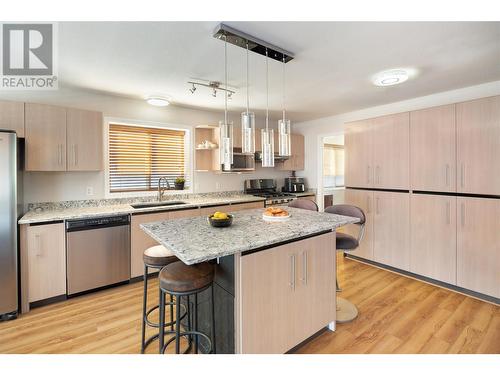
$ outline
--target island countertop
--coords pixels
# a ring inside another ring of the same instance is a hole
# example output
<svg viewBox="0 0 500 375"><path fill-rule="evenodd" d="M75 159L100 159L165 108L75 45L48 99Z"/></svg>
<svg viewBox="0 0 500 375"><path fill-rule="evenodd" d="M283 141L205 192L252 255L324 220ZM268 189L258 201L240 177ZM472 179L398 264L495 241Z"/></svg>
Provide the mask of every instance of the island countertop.
<svg viewBox="0 0 500 375"><path fill-rule="evenodd" d="M141 224L142 229L162 245L168 248L184 263L190 265L234 254L277 245L334 230L339 227L358 222L359 219L351 217L311 211L287 207L291 217L285 222L265 222L262 217L263 209L244 210L234 213L234 219L231 227L223 228L213 228L208 222L206 217L200 217L177 219Z"/></svg>

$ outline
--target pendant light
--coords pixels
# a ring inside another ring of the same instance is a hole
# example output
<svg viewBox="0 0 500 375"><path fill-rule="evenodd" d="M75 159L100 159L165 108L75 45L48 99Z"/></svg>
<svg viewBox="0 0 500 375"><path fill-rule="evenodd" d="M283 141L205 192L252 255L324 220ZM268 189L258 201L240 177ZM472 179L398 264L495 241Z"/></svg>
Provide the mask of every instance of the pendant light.
<svg viewBox="0 0 500 375"><path fill-rule="evenodd" d="M246 47L246 86L247 94L246 111L241 113L242 153L246 153L253 154L255 151L255 116L253 112L249 112L249 45L247 40Z"/></svg>
<svg viewBox="0 0 500 375"><path fill-rule="evenodd" d="M269 129L269 83L268 60L268 51L266 47L266 128L261 130L262 157L262 167L274 167L274 134L273 129Z"/></svg>
<svg viewBox="0 0 500 375"><path fill-rule="evenodd" d="M224 121L219 121L220 135L220 157L221 169L224 171L231 171L231 166L233 163L233 123L228 121L228 113L227 106L228 96L228 92L224 90L225 94L225 104ZM227 37L228 36L224 35L224 55L225 77L225 86L227 89Z"/></svg>
<svg viewBox="0 0 500 375"><path fill-rule="evenodd" d="M283 65L283 76L282 81L283 85L282 102L282 110L283 118L278 121L278 126L279 156L291 156L291 127L290 120L286 119L285 102L285 56L283 53L282 67Z"/></svg>

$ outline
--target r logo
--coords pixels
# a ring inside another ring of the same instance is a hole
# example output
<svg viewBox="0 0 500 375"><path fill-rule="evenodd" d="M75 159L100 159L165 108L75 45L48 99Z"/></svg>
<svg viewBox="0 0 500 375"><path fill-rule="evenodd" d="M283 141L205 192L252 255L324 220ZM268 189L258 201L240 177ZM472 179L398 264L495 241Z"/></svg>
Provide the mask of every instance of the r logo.
<svg viewBox="0 0 500 375"><path fill-rule="evenodd" d="M11 75L18 76L34 75L38 76L53 75L53 24L3 24L3 75L7 76Z"/></svg>

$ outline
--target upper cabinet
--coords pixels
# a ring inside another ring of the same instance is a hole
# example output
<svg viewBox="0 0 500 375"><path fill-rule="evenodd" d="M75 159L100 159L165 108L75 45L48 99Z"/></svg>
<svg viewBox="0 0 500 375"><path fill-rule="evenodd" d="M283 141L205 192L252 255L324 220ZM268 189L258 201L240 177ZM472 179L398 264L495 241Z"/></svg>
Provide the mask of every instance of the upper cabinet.
<svg viewBox="0 0 500 375"><path fill-rule="evenodd" d="M372 120L373 164L373 186L377 188L398 189L409 189L409 112L376 118Z"/></svg>
<svg viewBox="0 0 500 375"><path fill-rule="evenodd" d="M0 101L0 130L11 130L16 131L18 137L22 138L25 136L24 117L24 103L20 102Z"/></svg>
<svg viewBox="0 0 500 375"><path fill-rule="evenodd" d="M304 170L305 164L305 153L304 136L300 134L291 134L291 152L292 154L289 159L286 160L281 163L276 163L280 170L293 171L297 171ZM276 143L275 148L275 152L278 152L278 146ZM275 144L277 140L277 134L275 134Z"/></svg>
<svg viewBox="0 0 500 375"><path fill-rule="evenodd" d="M103 121L102 113L98 112L75 109L67 109L67 121L66 125L67 141L67 171L82 171L103 170L103 129L102 125Z"/></svg>
<svg viewBox="0 0 500 375"><path fill-rule="evenodd" d="M498 173L498 164L500 160L500 96L497 96L456 104L457 130L457 192L468 193L500 195L500 173Z"/></svg>
<svg viewBox="0 0 500 375"><path fill-rule="evenodd" d="M31 171L66 171L66 108L38 104L26 103L25 108L25 134L26 170Z"/></svg>
<svg viewBox="0 0 500 375"><path fill-rule="evenodd" d="M409 113L401 113L393 115L353 122L346 125L345 140L346 170L346 186L351 187L403 189L409 189Z"/></svg>
<svg viewBox="0 0 500 375"><path fill-rule="evenodd" d="M410 113L411 167L411 186L413 190L451 192L456 192L456 146L455 105L448 105L415 111Z"/></svg>
<svg viewBox="0 0 500 375"><path fill-rule="evenodd" d="M95 171L103 169L103 147L102 114L97 112L73 109L47 105L26 103L25 108L25 134L26 170L31 171Z"/></svg>
<svg viewBox="0 0 500 375"><path fill-rule="evenodd" d="M373 146L371 136L372 124L371 120L363 120L346 124L345 135L345 185L351 187L373 187L372 154Z"/></svg>

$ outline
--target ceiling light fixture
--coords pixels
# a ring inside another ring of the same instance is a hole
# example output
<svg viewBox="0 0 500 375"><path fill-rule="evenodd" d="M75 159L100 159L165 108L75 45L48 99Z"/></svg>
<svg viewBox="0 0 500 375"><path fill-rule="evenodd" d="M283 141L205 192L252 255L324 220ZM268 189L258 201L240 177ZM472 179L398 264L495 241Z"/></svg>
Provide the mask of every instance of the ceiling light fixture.
<svg viewBox="0 0 500 375"><path fill-rule="evenodd" d="M147 103L154 106L164 107L169 105L170 103L169 99L163 97L155 96L151 96L146 99L146 101Z"/></svg>
<svg viewBox="0 0 500 375"><path fill-rule="evenodd" d="M192 85L192 86L189 90L193 95L197 89L197 86L208 87L206 88L212 89L212 96L215 97L217 96L217 91L223 91L228 93L228 99L231 99L232 95L236 93L235 91L227 87L227 85L224 87L221 86L221 82L215 81L198 82L194 81L188 81L187 83Z"/></svg>
<svg viewBox="0 0 500 375"><path fill-rule="evenodd" d="M265 52L266 58L266 117L265 122L266 128L261 130L262 159L262 167L274 167L274 133L273 129L269 129L269 85L268 52L267 47Z"/></svg>
<svg viewBox="0 0 500 375"><path fill-rule="evenodd" d="M246 111L241 113L242 140L242 153L254 154L255 150L255 114L249 111L249 46L247 41L246 48Z"/></svg>
<svg viewBox="0 0 500 375"><path fill-rule="evenodd" d="M291 156L291 124L289 119L286 119L285 100L285 64L286 58L283 54L282 67L282 82L283 86L282 99L282 118L278 122L278 138L279 148L278 152L279 156L283 156L287 157Z"/></svg>
<svg viewBox="0 0 500 375"><path fill-rule="evenodd" d="M409 71L402 69L394 69L380 72L373 76L372 81L374 85L383 87L386 86L390 86L402 83L408 80L410 77Z"/></svg>
<svg viewBox="0 0 500 375"><path fill-rule="evenodd" d="M194 84L192 84L192 88L188 90L192 93L193 94L194 94L197 88L196 87Z"/></svg>
<svg viewBox="0 0 500 375"><path fill-rule="evenodd" d="M219 121L220 139L219 143L220 155L220 162L222 171L230 171L233 163L233 126L232 121L228 121L228 111L227 107L228 95L228 90L224 90L225 96L225 100L224 121ZM225 81L225 87L227 87L228 72L227 71L227 41L224 37L224 59ZM214 89L214 95L216 92L215 87Z"/></svg>

